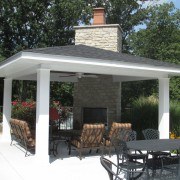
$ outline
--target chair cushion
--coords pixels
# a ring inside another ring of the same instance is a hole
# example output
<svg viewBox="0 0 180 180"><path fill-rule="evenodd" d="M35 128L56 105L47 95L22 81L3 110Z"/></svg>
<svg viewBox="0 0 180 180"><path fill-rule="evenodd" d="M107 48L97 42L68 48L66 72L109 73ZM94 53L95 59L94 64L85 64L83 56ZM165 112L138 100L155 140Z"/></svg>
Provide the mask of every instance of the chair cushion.
<svg viewBox="0 0 180 180"><path fill-rule="evenodd" d="M84 124L83 127L83 129L80 137L78 138L73 139L71 142L71 144L78 148L84 148L93 147L97 147L102 145L102 141L105 127L104 124Z"/></svg>
<svg viewBox="0 0 180 180"><path fill-rule="evenodd" d="M115 137L118 137L121 129L130 130L131 130L131 125L132 127L131 123L121 123L113 122L107 139L105 142L105 145L108 146L112 145L111 144L111 139Z"/></svg>

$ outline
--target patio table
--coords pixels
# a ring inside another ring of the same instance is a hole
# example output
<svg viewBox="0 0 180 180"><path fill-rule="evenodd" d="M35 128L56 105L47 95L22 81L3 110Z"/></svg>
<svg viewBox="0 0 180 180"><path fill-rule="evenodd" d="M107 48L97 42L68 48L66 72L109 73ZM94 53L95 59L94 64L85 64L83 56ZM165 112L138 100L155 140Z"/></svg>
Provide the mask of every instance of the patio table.
<svg viewBox="0 0 180 180"><path fill-rule="evenodd" d="M180 139L155 139L153 140L141 140L131 141L127 142L127 147L130 149L144 151L142 150L147 151L165 151L176 150L180 149Z"/></svg>
<svg viewBox="0 0 180 180"><path fill-rule="evenodd" d="M153 152L162 151L166 151L177 150L177 153L179 153L180 147L180 139L156 139L152 140L141 140L131 141L127 142L127 147L130 149L136 150L141 152L142 151L155 151ZM148 168L151 167L152 165L153 175L154 177L155 170L160 168L161 170L162 168L161 163L161 159L159 162L159 159L149 159L148 158L147 163L148 169L147 167L148 175L149 173Z"/></svg>

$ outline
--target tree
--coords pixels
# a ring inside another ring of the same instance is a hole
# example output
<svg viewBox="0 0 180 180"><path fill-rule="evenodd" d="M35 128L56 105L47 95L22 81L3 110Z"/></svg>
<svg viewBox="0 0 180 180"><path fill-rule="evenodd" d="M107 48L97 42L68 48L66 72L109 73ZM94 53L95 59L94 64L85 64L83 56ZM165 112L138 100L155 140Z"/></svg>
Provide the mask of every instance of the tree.
<svg viewBox="0 0 180 180"><path fill-rule="evenodd" d="M180 25L179 20L180 14L180 10L175 9L173 2L169 4L164 4L151 7L148 8L148 14L147 18L144 22L146 28L133 33L129 36L128 41L132 54L168 62L179 64L180 62L179 58L180 56ZM176 100L180 100L180 86L179 88L180 81L180 77L174 77L170 79L170 98ZM157 81L153 82L153 81L147 83L146 81L138 83L142 85L146 83L146 87L144 92L149 93L149 95L153 94L153 93L157 94ZM127 83L125 86L129 91L130 94L134 94L134 90L132 91L129 87Z"/></svg>
<svg viewBox="0 0 180 180"><path fill-rule="evenodd" d="M33 0L9 0L7 1L1 1L0 6L0 60L3 60L24 49L52 46L57 46L71 44L73 43L74 35L73 26L78 24L80 20L88 24L89 13L84 13L89 11L87 7L83 0L78 0L74 1L68 0L41 0L37 1ZM32 98L35 99L35 95L34 90L36 86L35 82L23 81L13 81L14 92L13 97L14 98L18 97L20 99ZM32 91L26 90L32 87ZM69 86L67 83L67 88Z"/></svg>
<svg viewBox="0 0 180 180"><path fill-rule="evenodd" d="M180 10L176 9L175 8L173 3L169 3L171 4L156 5L158 6L150 7L148 8L149 14L148 12L148 17L144 23L145 23L146 28L139 31L132 34L129 39L129 43L132 48L132 52L137 55L144 56L150 58L159 60L164 61L171 62L179 64L180 63L179 59L180 53L180 18L179 20L180 14Z"/></svg>
<svg viewBox="0 0 180 180"><path fill-rule="evenodd" d="M44 24L44 20L47 15L46 9L50 4L51 3L47 0L36 1L30 0L9 0L7 1L1 1L0 6L0 38L1 44L2 54L0 54L7 58L11 56L19 51L23 49L31 48L35 46L38 46L42 33L43 35Z"/></svg>
<svg viewBox="0 0 180 180"><path fill-rule="evenodd" d="M0 47L1 51L1 55L7 58L20 51L24 49L48 46L54 46L71 44L74 37L74 32L72 28L74 25L78 25L78 23L81 18L82 14L82 10L85 9L85 4L83 0L78 0L74 1L68 0L41 0L37 1L33 0L10 0L6 1L1 1L0 6L0 40L1 44Z"/></svg>

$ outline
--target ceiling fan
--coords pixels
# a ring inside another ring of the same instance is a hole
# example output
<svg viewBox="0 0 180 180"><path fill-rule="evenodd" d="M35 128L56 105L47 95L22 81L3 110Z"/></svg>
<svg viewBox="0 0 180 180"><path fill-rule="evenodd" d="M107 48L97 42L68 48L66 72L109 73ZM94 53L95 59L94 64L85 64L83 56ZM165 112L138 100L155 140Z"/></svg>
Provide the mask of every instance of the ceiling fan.
<svg viewBox="0 0 180 180"><path fill-rule="evenodd" d="M99 76L96 74L87 73L75 72L57 72L53 71L52 73L58 73L59 77L65 78L68 77L73 77L82 78L85 77L96 78Z"/></svg>

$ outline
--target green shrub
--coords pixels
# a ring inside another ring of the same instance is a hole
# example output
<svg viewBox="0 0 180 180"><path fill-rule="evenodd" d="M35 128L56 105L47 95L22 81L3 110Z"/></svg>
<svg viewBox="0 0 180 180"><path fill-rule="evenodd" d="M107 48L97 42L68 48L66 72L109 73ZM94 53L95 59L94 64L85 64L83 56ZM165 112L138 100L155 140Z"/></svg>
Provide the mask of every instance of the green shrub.
<svg viewBox="0 0 180 180"><path fill-rule="evenodd" d="M149 97L141 97L135 100L132 104L132 108L122 114L122 120L123 118L124 122L128 122L132 123L132 128L137 131L137 138L139 139L143 139L142 130L147 128L151 128L158 129L158 98L154 97L155 96L151 96ZM175 136L179 136L180 130L180 122L179 124L180 118L180 103L176 102L171 102L170 105L170 132L173 132L177 135Z"/></svg>
<svg viewBox="0 0 180 180"><path fill-rule="evenodd" d="M177 136L180 136L180 102L174 101L173 100L170 104L170 132L174 133L176 137Z"/></svg>
<svg viewBox="0 0 180 180"><path fill-rule="evenodd" d="M0 124L2 121L2 112L0 112Z"/></svg>
<svg viewBox="0 0 180 180"><path fill-rule="evenodd" d="M13 101L12 104L12 118L15 118L28 121L32 127L33 126L34 126L35 121L36 117L36 103L34 101L28 100L23 102L17 101Z"/></svg>

